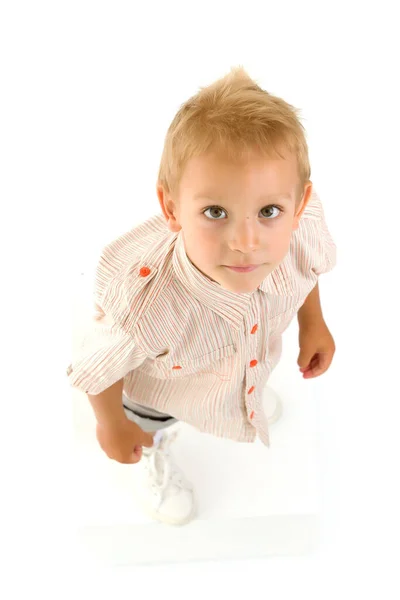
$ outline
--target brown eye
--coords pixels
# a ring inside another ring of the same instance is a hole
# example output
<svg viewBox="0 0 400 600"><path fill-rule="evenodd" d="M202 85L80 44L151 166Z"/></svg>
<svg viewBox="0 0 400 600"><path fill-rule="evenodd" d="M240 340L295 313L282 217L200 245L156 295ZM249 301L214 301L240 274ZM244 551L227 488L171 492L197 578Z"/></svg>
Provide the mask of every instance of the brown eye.
<svg viewBox="0 0 400 600"><path fill-rule="evenodd" d="M268 206L261 210L273 211L271 210L275 209L279 212L278 213L274 218L276 218L282 212L283 212L281 208L275 205L270 205L272 206Z"/></svg>
<svg viewBox="0 0 400 600"><path fill-rule="evenodd" d="M217 213L222 211L225 212L224 210L216 206L215 206L207 208L204 212L203 210L203 214L206 214L207 211L211 211L214 213L211 217L210 220L220 220L222 219L215 218L215 212L217 212Z"/></svg>
<svg viewBox="0 0 400 600"><path fill-rule="evenodd" d="M217 206L207 207L203 212L210 220L221 220L220 215L221 212L225 213L225 210ZM279 206L273 205L269 205L271 206L264 207L261 212L264 211L270 211L268 217L267 215L267 220L272 220L278 217L283 211ZM271 210L273 213L273 209L275 209L279 212L275 216L271 216ZM210 210L210 217L206 214Z"/></svg>

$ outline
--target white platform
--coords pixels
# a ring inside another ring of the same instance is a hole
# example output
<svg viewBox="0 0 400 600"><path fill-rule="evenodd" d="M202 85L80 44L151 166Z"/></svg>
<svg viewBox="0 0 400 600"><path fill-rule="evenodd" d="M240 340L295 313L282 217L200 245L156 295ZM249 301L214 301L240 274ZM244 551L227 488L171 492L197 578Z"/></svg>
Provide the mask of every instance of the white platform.
<svg viewBox="0 0 400 600"><path fill-rule="evenodd" d="M316 550L318 542L319 479L318 470L317 406L314 392L316 382L303 380L297 368L297 323L294 322L284 336L284 347L282 360L268 382L281 395L284 413L280 420L270 427L271 447L267 448L258 440L253 444L237 443L203 434L186 424L181 424L181 432L173 447L173 452L182 468L195 486L198 506L198 517L190 524L179 528L154 522L138 512L131 500L133 492L131 471L136 466L120 464L107 458L97 443L92 409L85 395L72 389L75 430L75 454L77 531L83 558L111 565L155 563L159 562L258 557L272 555L304 555ZM90 301L91 280L82 276L77 280L74 310L75 333L79 331Z"/></svg>

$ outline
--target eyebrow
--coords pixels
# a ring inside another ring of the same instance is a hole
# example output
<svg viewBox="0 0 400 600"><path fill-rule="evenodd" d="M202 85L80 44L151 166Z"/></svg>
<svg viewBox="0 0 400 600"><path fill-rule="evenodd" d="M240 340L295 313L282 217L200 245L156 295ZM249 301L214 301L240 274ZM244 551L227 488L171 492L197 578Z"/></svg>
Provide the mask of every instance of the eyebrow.
<svg viewBox="0 0 400 600"><path fill-rule="evenodd" d="M286 200L291 201L292 199L291 195L287 193L279 194L272 194L264 195L259 198L259 202L270 201ZM225 203L219 196L212 193L205 193L201 193L194 196L194 200L200 199L204 200L205 199L212 201L214 201L213 196L218 202Z"/></svg>

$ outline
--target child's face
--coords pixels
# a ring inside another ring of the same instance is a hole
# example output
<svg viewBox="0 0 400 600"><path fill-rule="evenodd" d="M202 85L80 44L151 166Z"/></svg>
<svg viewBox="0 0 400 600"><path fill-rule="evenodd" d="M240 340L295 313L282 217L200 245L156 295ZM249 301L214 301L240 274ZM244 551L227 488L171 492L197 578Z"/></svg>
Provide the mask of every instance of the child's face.
<svg viewBox="0 0 400 600"><path fill-rule="evenodd" d="M266 159L254 153L248 161L234 164L212 153L189 160L181 179L178 198L165 195L162 187L157 188L158 197L170 230L176 232L182 229L187 256L200 272L229 291L240 293L250 293L256 290L261 283L284 259L289 249L291 234L297 227L302 213L311 195L312 185L310 181L305 187L303 195L295 208L296 193L298 186L297 164L294 156L287 155L287 159ZM248 272L235 272L228 266L258 265L256 269ZM278 197L286 193L288 198Z"/></svg>

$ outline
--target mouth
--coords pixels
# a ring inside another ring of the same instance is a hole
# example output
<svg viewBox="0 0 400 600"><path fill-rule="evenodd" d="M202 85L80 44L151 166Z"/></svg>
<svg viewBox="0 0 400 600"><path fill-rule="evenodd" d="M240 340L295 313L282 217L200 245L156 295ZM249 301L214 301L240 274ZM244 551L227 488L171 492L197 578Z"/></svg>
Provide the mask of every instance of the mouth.
<svg viewBox="0 0 400 600"><path fill-rule="evenodd" d="M227 266L225 267L236 272L240 272L245 273L253 271L259 267L261 265L250 265L243 267Z"/></svg>

